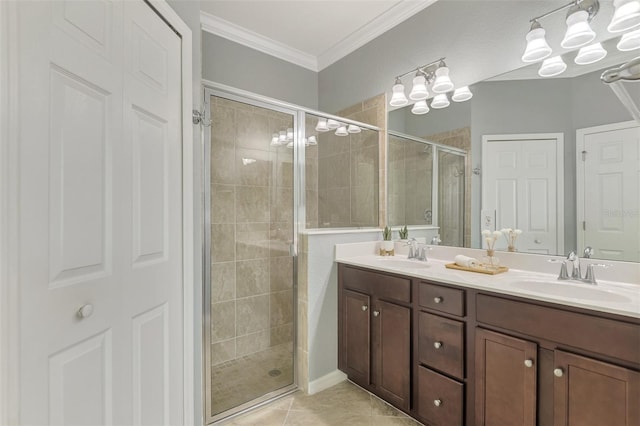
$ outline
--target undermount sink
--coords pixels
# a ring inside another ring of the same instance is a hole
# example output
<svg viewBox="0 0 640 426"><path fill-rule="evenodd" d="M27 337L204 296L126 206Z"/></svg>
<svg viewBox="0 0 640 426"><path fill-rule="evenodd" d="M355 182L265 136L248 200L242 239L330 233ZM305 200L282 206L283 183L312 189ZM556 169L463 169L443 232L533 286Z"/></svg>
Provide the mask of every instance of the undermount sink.
<svg viewBox="0 0 640 426"><path fill-rule="evenodd" d="M526 280L513 282L512 286L521 289L541 294L546 294L550 295L583 300L609 302L629 302L632 300L627 297L607 290L592 286L588 284L575 283L564 281L557 281L551 282L547 281Z"/></svg>
<svg viewBox="0 0 640 426"><path fill-rule="evenodd" d="M427 268L431 266L425 261L414 259L401 258L390 256L378 257L378 260L382 263L384 263L391 267L408 268Z"/></svg>

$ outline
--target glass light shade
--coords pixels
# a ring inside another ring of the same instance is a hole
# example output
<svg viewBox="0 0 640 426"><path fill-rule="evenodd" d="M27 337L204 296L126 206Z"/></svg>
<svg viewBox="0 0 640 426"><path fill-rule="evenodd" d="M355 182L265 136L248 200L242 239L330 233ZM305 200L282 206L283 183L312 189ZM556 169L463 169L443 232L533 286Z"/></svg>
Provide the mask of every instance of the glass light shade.
<svg viewBox="0 0 640 426"><path fill-rule="evenodd" d="M621 32L640 26L640 0L614 0L615 11L611 21L607 28L609 32L614 33Z"/></svg>
<svg viewBox="0 0 640 426"><path fill-rule="evenodd" d="M390 105L396 107L401 107L407 105L408 101L405 95L404 90L404 85L400 83L393 85L393 93L390 101Z"/></svg>
<svg viewBox="0 0 640 426"><path fill-rule="evenodd" d="M358 126L352 124L350 125L349 125L347 129L348 133L359 133L361 132L361 128Z"/></svg>
<svg viewBox="0 0 640 426"><path fill-rule="evenodd" d="M415 114L420 115L425 114L429 112L429 108L427 104L426 100L420 100L414 104L411 110L412 113Z"/></svg>
<svg viewBox="0 0 640 426"><path fill-rule="evenodd" d="M288 141L292 141L293 139L293 128L288 128L286 132L286 140Z"/></svg>
<svg viewBox="0 0 640 426"><path fill-rule="evenodd" d="M607 55L607 51L602 47L601 43L596 43L580 48L580 49L574 61L577 65L585 65L594 63L599 61L603 59Z"/></svg>
<svg viewBox="0 0 640 426"><path fill-rule="evenodd" d="M537 73L542 77L552 77L560 74L564 72L567 68L567 66L560 56L556 56L551 58L544 60L541 67Z"/></svg>
<svg viewBox="0 0 640 426"><path fill-rule="evenodd" d="M562 47L566 49L571 49L583 46L593 41L596 36L595 32L591 28L588 22L589 14L586 10L578 10L567 17L566 22L567 26L567 30L561 44Z"/></svg>
<svg viewBox="0 0 640 426"><path fill-rule="evenodd" d="M330 130L327 123L327 120L323 118L320 118L315 128L316 131L321 132L325 132Z"/></svg>
<svg viewBox="0 0 640 426"><path fill-rule="evenodd" d="M637 49L640 49L640 30L636 30L631 32L623 34L623 35L617 45L617 49L621 51L629 51Z"/></svg>
<svg viewBox="0 0 640 426"><path fill-rule="evenodd" d="M281 143L286 142L287 138L287 136L286 131L280 131L279 134L279 143Z"/></svg>
<svg viewBox="0 0 640 426"><path fill-rule="evenodd" d="M447 66L442 66L437 68L435 72L436 78L433 84L432 89L435 93L445 93L453 89L454 86L449 76L449 70Z"/></svg>
<svg viewBox="0 0 640 426"><path fill-rule="evenodd" d="M348 134L347 127L344 125L342 125L336 129L335 135L340 136L347 136Z"/></svg>
<svg viewBox="0 0 640 426"><path fill-rule="evenodd" d="M309 136L309 138L307 140L308 145L317 145L317 139L315 135L311 135L313 136Z"/></svg>
<svg viewBox="0 0 640 426"><path fill-rule="evenodd" d="M445 93L441 94L439 94L434 97L431 103L431 107L437 109L448 107L450 103Z"/></svg>
<svg viewBox="0 0 640 426"><path fill-rule="evenodd" d="M545 37L546 31L538 25L538 26L531 29L526 37L527 43L525 51L521 59L526 63L538 61L548 57L552 53L552 49L548 44Z"/></svg>
<svg viewBox="0 0 640 426"><path fill-rule="evenodd" d="M332 119L328 119L327 121L327 125L329 129L334 130L332 129L337 129L342 126L340 125L342 124L337 121Z"/></svg>
<svg viewBox="0 0 640 426"><path fill-rule="evenodd" d="M273 146L278 146L279 144L279 135L278 133L274 133L272 136L271 142L270 145Z"/></svg>
<svg viewBox="0 0 640 426"><path fill-rule="evenodd" d="M422 100L427 98L429 94L427 88L426 83L426 79L423 75L419 75L413 78L413 84L412 89L408 97L412 100Z"/></svg>
<svg viewBox="0 0 640 426"><path fill-rule="evenodd" d="M452 100L455 102L463 102L468 100L472 98L473 94L472 93L469 89L468 86L464 86L455 90L453 95L452 96Z"/></svg>

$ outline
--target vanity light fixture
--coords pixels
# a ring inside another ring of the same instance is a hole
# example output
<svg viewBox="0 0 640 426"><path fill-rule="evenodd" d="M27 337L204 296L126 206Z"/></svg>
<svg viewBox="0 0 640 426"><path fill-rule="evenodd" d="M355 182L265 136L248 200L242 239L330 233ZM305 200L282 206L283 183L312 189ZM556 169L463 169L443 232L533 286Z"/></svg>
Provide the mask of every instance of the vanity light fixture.
<svg viewBox="0 0 640 426"><path fill-rule="evenodd" d="M315 128L316 131L321 132L326 132L330 130L327 123L327 119L323 118L319 118L317 124Z"/></svg>
<svg viewBox="0 0 640 426"><path fill-rule="evenodd" d="M523 62L535 62L547 58L552 53L552 49L548 44L545 37L545 31L537 20L533 20L530 30L526 36L527 43L524 54L521 58Z"/></svg>
<svg viewBox="0 0 640 426"><path fill-rule="evenodd" d="M590 16L588 11L580 8L580 4L571 8L566 20L567 28L565 35L561 43L561 46L566 49L571 49L583 46L589 43L595 39L596 35L589 25L589 20Z"/></svg>
<svg viewBox="0 0 640 426"><path fill-rule="evenodd" d="M561 56L556 56L544 60L541 67L537 73L542 77L551 77L556 76L564 72L567 68L567 64L563 61Z"/></svg>
<svg viewBox="0 0 640 426"><path fill-rule="evenodd" d="M293 141L293 136L294 138L293 132L293 128L288 128L286 132L286 140L289 141Z"/></svg>
<svg viewBox="0 0 640 426"><path fill-rule="evenodd" d="M617 45L617 49L620 51L629 51L633 50L640 49L640 29L634 31L623 34L623 35Z"/></svg>
<svg viewBox="0 0 640 426"><path fill-rule="evenodd" d="M610 23L607 28L609 32L614 33L622 32L640 26L640 0L614 0L613 4L615 9L614 14Z"/></svg>
<svg viewBox="0 0 640 426"><path fill-rule="evenodd" d="M306 143L308 145L316 145L318 144L317 139L315 135L311 135L313 136L309 136Z"/></svg>
<svg viewBox="0 0 640 426"><path fill-rule="evenodd" d="M279 143L282 144L286 142L287 140L287 132L283 130L279 132Z"/></svg>
<svg viewBox="0 0 640 426"><path fill-rule="evenodd" d="M278 146L280 145L279 140L279 135L278 133L274 133L272 136L271 142L270 145L273 146Z"/></svg>
<svg viewBox="0 0 640 426"><path fill-rule="evenodd" d="M413 74L412 88L408 97L410 100L415 102L411 110L413 114L425 114L430 111L426 101L430 97L429 88L435 95L431 104L431 108L442 108L446 107L450 104L446 93L454 90L454 85L449 75L450 71L445 62L444 57L437 60L409 71L405 73L395 77L395 83L392 90L392 95L389 104L394 107L402 107L410 102L405 95L402 79L407 76ZM472 94L468 87L467 86L456 89L451 98L456 102L462 102L471 98Z"/></svg>
<svg viewBox="0 0 640 426"><path fill-rule="evenodd" d="M592 64L601 60L607 55L607 51L602 47L601 43L595 43L581 48L575 58L574 62L579 65L583 65Z"/></svg>
<svg viewBox="0 0 640 426"><path fill-rule="evenodd" d="M327 125L328 129L332 130L337 129L343 125L337 121L332 119L328 119L327 121Z"/></svg>
<svg viewBox="0 0 640 426"><path fill-rule="evenodd" d="M359 133L361 132L361 128L358 126L351 124L347 127L347 129L348 133L355 134L355 133Z"/></svg>
<svg viewBox="0 0 640 426"><path fill-rule="evenodd" d="M349 134L345 125L341 124L336 130L335 135L340 136L346 136Z"/></svg>

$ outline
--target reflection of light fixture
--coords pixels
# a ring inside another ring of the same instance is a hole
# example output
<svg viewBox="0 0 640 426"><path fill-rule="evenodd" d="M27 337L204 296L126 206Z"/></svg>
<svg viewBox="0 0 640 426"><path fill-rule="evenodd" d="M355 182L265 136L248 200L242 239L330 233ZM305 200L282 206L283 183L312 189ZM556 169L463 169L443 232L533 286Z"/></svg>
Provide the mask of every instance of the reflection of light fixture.
<svg viewBox="0 0 640 426"><path fill-rule="evenodd" d="M339 128L341 125L342 124L337 121L332 119L328 119L327 121L327 125L330 130L333 130Z"/></svg>
<svg viewBox="0 0 640 426"><path fill-rule="evenodd" d="M542 77L552 77L558 75L562 73L566 70L567 66L560 56L556 56L551 58L544 60L541 67L537 73Z"/></svg>
<svg viewBox="0 0 640 426"><path fill-rule="evenodd" d="M601 43L596 43L580 48L580 49L574 61L577 65L584 65L591 64L597 62L601 60L607 55L607 51L602 47Z"/></svg>
<svg viewBox="0 0 640 426"><path fill-rule="evenodd" d="M336 130L335 135L340 136L346 136L349 134L345 125L340 125Z"/></svg>
<svg viewBox="0 0 640 426"><path fill-rule="evenodd" d="M472 98L473 95L469 89L468 86L464 86L455 90L453 95L452 96L452 100L455 102L463 102L468 100Z"/></svg>
<svg viewBox="0 0 640 426"><path fill-rule="evenodd" d="M309 138L307 140L308 145L317 145L317 139L315 135L311 135L313 136L309 136Z"/></svg>
<svg viewBox="0 0 640 426"><path fill-rule="evenodd" d="M428 92L426 84L426 80L425 76L418 71L416 75L413 79L413 84L412 89L408 97L412 100L422 100L427 98L429 93Z"/></svg>
<svg viewBox="0 0 640 426"><path fill-rule="evenodd" d="M257 160L251 158L247 158L243 157L242 160L243 165L245 165L246 166L251 164L256 163Z"/></svg>
<svg viewBox="0 0 640 426"><path fill-rule="evenodd" d="M425 114L429 112L429 108L427 104L426 100L420 100L414 104L411 110L412 114L420 115Z"/></svg>
<svg viewBox="0 0 640 426"><path fill-rule="evenodd" d="M586 10L578 9L576 11L568 15L566 19L567 30L561 44L562 48L570 49L583 46L593 41L596 36L595 32L591 28L588 21L589 19L589 14Z"/></svg>
<svg viewBox="0 0 640 426"><path fill-rule="evenodd" d="M347 129L348 133L359 133L361 132L361 128L358 126L351 124L350 124Z"/></svg>
<svg viewBox="0 0 640 426"><path fill-rule="evenodd" d="M631 32L623 34L623 35L617 45L617 49L621 51L629 51L634 50L640 48L640 30L636 30Z"/></svg>
<svg viewBox="0 0 640 426"><path fill-rule="evenodd" d="M444 61L441 61L440 66L436 69L435 74L436 77L432 87L432 90L436 93L445 93L453 89L454 86L449 76L449 68L445 65Z"/></svg>
<svg viewBox="0 0 640 426"><path fill-rule="evenodd" d="M444 108L450 105L450 103L448 99L446 94L442 93L444 94L439 94L434 97L431 103L431 107L435 109L439 109Z"/></svg>
<svg viewBox="0 0 640 426"><path fill-rule="evenodd" d="M535 62L543 59L547 57L551 54L552 50L548 44L545 37L545 31L541 26L538 21L534 20L529 31L526 36L527 43L525 51L522 57L522 62Z"/></svg>
<svg viewBox="0 0 640 426"><path fill-rule="evenodd" d="M292 128L288 128L286 132L286 140L288 141L292 141L293 139L293 130Z"/></svg>
<svg viewBox="0 0 640 426"><path fill-rule="evenodd" d="M316 131L321 132L325 132L330 130L327 124L327 120L323 118L319 118L318 122L315 128Z"/></svg>
<svg viewBox="0 0 640 426"><path fill-rule="evenodd" d="M404 86L399 78L396 78L396 81L393 87L393 93L392 97L390 101L390 105L396 107L401 107L407 105L408 101L405 95L404 90Z"/></svg>
<svg viewBox="0 0 640 426"><path fill-rule="evenodd" d="M640 26L640 0L614 0L613 4L615 8L614 14L610 23L607 28L610 33L618 33Z"/></svg>
<svg viewBox="0 0 640 426"><path fill-rule="evenodd" d="M280 145L279 142L279 135L278 133L274 133L272 136L271 142L270 145L272 146L276 146Z"/></svg>
<svg viewBox="0 0 640 426"><path fill-rule="evenodd" d="M285 131L280 131L279 134L279 143L281 144L285 142L286 142L287 138L287 132Z"/></svg>
<svg viewBox="0 0 640 426"><path fill-rule="evenodd" d="M291 142L287 143L286 147L289 148L293 148L294 145L292 140Z"/></svg>

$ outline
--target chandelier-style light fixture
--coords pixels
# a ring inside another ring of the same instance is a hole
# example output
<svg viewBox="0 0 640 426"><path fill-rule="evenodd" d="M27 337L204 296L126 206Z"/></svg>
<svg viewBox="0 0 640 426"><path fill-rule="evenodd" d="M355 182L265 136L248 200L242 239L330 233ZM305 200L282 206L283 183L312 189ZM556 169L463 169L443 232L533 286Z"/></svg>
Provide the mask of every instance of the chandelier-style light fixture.
<svg viewBox="0 0 640 426"><path fill-rule="evenodd" d="M428 98L432 98L430 106L435 109L444 108L450 105L448 93L454 91L450 98L455 102L463 102L469 100L473 96L467 85L454 90L454 85L449 75L450 69L446 66L444 57L435 61L411 70L401 75L395 77L395 82L392 88L392 95L389 104L394 107L402 107L408 105L411 101L413 104L411 112L418 115L429 113L430 108L427 102ZM408 98L405 93L405 87L402 81L403 77L413 74L412 85Z"/></svg>
<svg viewBox="0 0 640 426"><path fill-rule="evenodd" d="M530 19L531 27L526 36L526 47L521 59L526 63L544 61L538 73L542 76L548 77L558 75L566 69L558 60L559 56L549 59L552 53L552 49L547 42L545 31L540 24L540 20L557 12L568 9L566 20L566 30L560 45L566 49L580 49L574 61L579 65L592 64L604 58L608 54L600 43L592 43L597 36L590 25L591 20L595 17L600 9L600 4L598 0L574 0L566 4L541 15ZM614 0L613 5L615 9L612 19L607 28L610 33L620 33L640 27L640 0ZM621 51L639 48L637 31L632 32L623 34L617 46Z"/></svg>

